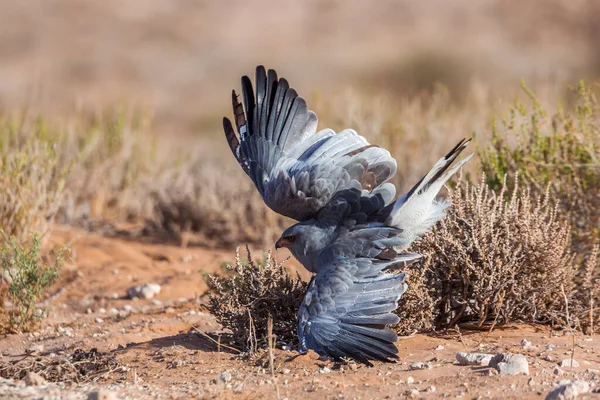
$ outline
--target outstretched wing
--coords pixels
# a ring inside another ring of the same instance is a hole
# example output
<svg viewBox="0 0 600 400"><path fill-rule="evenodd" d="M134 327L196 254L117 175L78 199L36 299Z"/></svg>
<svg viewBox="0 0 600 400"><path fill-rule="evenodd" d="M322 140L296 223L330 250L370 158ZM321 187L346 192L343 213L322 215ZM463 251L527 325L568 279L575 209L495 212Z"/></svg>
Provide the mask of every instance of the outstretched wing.
<svg viewBox="0 0 600 400"><path fill-rule="evenodd" d="M397 340L397 335L387 325L395 324L399 321L398 316L393 313L397 307L399 299L406 289L405 274L400 274L381 272L386 268L396 263L413 261L419 255L407 254L392 260L381 260L362 258L340 258L322 270L313 277L299 311L298 322L299 351L304 352L311 348L321 355L328 355L336 359L351 358L369 364L369 360L391 361L397 357L397 349L394 344Z"/></svg>
<svg viewBox="0 0 600 400"><path fill-rule="evenodd" d="M239 101L236 92L232 91L232 100L237 136L230 120L224 117L223 126L230 148L243 169L251 178L265 202L274 211L297 220L306 220L312 218L338 193L345 190L359 190L367 196L377 193L387 205L395 196L395 187L387 182L396 172L396 163L387 150L369 144L366 139L349 129L337 134L328 128L317 133L317 115L308 109L305 100L296 93L284 78L278 79L275 70L267 71L260 65L256 69L256 92L253 92L252 84L247 76L242 77L243 106Z"/></svg>
<svg viewBox="0 0 600 400"><path fill-rule="evenodd" d="M471 156L455 163L458 156L468 144L468 140L463 140L434 166L409 192L394 202L374 213L368 213L361 218L362 208L369 208L367 203L355 193L346 193L344 204L360 204L352 213L345 212L335 241L322 250L317 259L317 272L310 285L299 311L298 320L298 332L301 352L311 348L320 354L326 354L336 358L350 357L367 363L371 358L386 361L396 357L397 350L393 343L397 340L395 333L385 325L398 323L398 317L393 313L406 287L404 274L385 273L386 268L402 262L407 263L420 258L419 254L398 252L408 247L415 239L443 217L447 203L434 199L445 183ZM332 213L339 220L336 202L332 201L319 217L324 221Z"/></svg>

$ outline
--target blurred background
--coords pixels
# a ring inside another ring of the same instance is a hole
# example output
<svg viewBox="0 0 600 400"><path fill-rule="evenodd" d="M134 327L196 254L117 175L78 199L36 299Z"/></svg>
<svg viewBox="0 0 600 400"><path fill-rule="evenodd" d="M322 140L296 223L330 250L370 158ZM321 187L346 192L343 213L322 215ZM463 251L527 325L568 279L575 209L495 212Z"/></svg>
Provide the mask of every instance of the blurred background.
<svg viewBox="0 0 600 400"><path fill-rule="evenodd" d="M493 89L514 88L522 77L529 83L541 80L569 82L600 72L600 2L593 0L482 0L428 1L384 0L375 2L354 0L289 1L121 0L89 1L53 0L2 1L0 13L0 106L12 109L24 104L53 112L69 112L75 107L91 109L123 101L153 110L155 126L165 133L183 132L210 133L219 129L221 115L229 112L229 90L238 87L240 74L252 74L258 63L279 70L305 97L317 89L327 90L348 85L369 90L387 90L398 96L409 96L416 91L431 89L436 81L444 83L458 99L480 82Z"/></svg>
<svg viewBox="0 0 600 400"><path fill-rule="evenodd" d="M387 148L398 161L399 171L393 181L400 192L407 189L462 137L475 137L478 148L488 143L493 129L511 130L516 113L529 122L523 110L539 103L553 111L559 103L572 107L579 98L572 88L582 79L593 85L600 71L600 0L486 0L368 1L350 0L300 1L108 0L100 1L40 0L16 1L0 0L0 154L42 164L44 175L26 170L6 171L0 186L15 187L14 182L28 181L31 188L10 194L15 212L30 217L0 221L6 232L26 239L29 231L45 231L51 221L115 233L114 223L133 223L138 234L161 232L187 246L186 233L200 235L199 243L229 248L247 242L270 247L273 239L290 222L269 212L231 155L222 134L222 117L231 115L231 89L239 89L241 74L253 76L256 64L263 64L287 78L319 116L321 128L354 128L371 142ZM34 140L33 155L22 144ZM552 125L540 121L542 131ZM475 161L468 167L478 174ZM514 107L518 98L525 106Z"/></svg>

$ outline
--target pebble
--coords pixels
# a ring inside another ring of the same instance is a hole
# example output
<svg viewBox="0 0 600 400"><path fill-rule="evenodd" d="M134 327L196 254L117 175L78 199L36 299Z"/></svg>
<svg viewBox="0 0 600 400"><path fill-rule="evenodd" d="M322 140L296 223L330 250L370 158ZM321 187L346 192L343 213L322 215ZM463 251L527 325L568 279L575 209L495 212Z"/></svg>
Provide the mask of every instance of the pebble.
<svg viewBox="0 0 600 400"><path fill-rule="evenodd" d="M119 310L115 308L111 308L110 311L111 314L119 314Z"/></svg>
<svg viewBox="0 0 600 400"><path fill-rule="evenodd" d="M438 345L435 349L436 351L440 351L445 349L446 348L442 345Z"/></svg>
<svg viewBox="0 0 600 400"><path fill-rule="evenodd" d="M24 383L28 386L38 386L43 385L46 383L46 379L34 372L28 372L25 377L24 379Z"/></svg>
<svg viewBox="0 0 600 400"><path fill-rule="evenodd" d="M553 370L553 374L559 376L560 376L564 374L564 372L560 367L556 366L555 366Z"/></svg>
<svg viewBox="0 0 600 400"><path fill-rule="evenodd" d="M559 365L563 368L569 368L573 367L574 368L579 367L579 363L574 359L570 358L566 358L561 361Z"/></svg>
<svg viewBox="0 0 600 400"><path fill-rule="evenodd" d="M520 343L522 347L527 348L532 346L532 343L526 339L524 339L526 338L522 339Z"/></svg>
<svg viewBox="0 0 600 400"><path fill-rule="evenodd" d="M44 350L44 345L42 344L32 344L26 349L26 353L34 355L37 354L42 353Z"/></svg>
<svg viewBox="0 0 600 400"><path fill-rule="evenodd" d="M326 367L321 368L319 371L319 372L324 374L332 372L331 371L331 369L325 366Z"/></svg>
<svg viewBox="0 0 600 400"><path fill-rule="evenodd" d="M102 318L98 317L96 317L95 320L96 323L103 323L104 321Z"/></svg>
<svg viewBox="0 0 600 400"><path fill-rule="evenodd" d="M405 395L410 397L415 398L419 396L419 391L420 390L412 388L414 389L408 389L405 391Z"/></svg>
<svg viewBox="0 0 600 400"><path fill-rule="evenodd" d="M471 353L459 352L455 355L459 365L478 365L487 366L490 362L493 356L493 355L489 354L479 353Z"/></svg>
<svg viewBox="0 0 600 400"><path fill-rule="evenodd" d="M409 369L414 370L419 370L432 369L432 368L431 364L422 362L415 362L410 365Z"/></svg>
<svg viewBox="0 0 600 400"><path fill-rule="evenodd" d="M437 388L435 386L431 386L426 389L428 391L426 392L432 393L436 392Z"/></svg>
<svg viewBox="0 0 600 400"><path fill-rule="evenodd" d="M225 371L224 371L220 374L219 379L223 382L229 382L232 380L232 376L229 372Z"/></svg>
<svg viewBox="0 0 600 400"><path fill-rule="evenodd" d="M103 314L101 313L106 313L106 309L104 308L99 308L97 311L97 312Z"/></svg>
<svg viewBox="0 0 600 400"><path fill-rule="evenodd" d="M502 375L515 375L522 374L529 375L529 368L527 360L525 356L521 354L503 353L494 356L491 360L489 364L490 367L494 367Z"/></svg>
<svg viewBox="0 0 600 400"><path fill-rule="evenodd" d="M414 382L414 378L411 376L409 376L406 380L406 384L413 384Z"/></svg>
<svg viewBox="0 0 600 400"><path fill-rule="evenodd" d="M108 390L104 389L99 389L101 390L90 392L88 395L88 400L118 400L117 396L112 392Z"/></svg>
<svg viewBox="0 0 600 400"><path fill-rule="evenodd" d="M131 312L133 311L133 307L131 305L127 304L123 306L123 309L127 312Z"/></svg>
<svg viewBox="0 0 600 400"><path fill-rule="evenodd" d="M561 385L551 392L546 396L546 400L561 400L574 399L580 395L590 392L590 386L587 381L581 380L577 381L568 383Z"/></svg>
<svg viewBox="0 0 600 400"><path fill-rule="evenodd" d="M147 299L152 299L155 295L159 294L161 290L161 286L156 283L146 283L144 284L135 286L129 289L128 289L127 293L128 297L132 299L135 297Z"/></svg>

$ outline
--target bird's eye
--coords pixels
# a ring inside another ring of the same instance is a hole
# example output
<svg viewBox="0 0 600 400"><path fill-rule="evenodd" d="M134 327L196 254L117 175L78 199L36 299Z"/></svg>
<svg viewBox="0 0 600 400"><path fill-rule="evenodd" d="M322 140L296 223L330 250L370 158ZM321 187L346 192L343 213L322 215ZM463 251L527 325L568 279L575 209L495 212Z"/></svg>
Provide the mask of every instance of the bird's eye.
<svg viewBox="0 0 600 400"><path fill-rule="evenodd" d="M294 242L296 238L294 235L290 235L292 236L288 236L287 238L290 242Z"/></svg>

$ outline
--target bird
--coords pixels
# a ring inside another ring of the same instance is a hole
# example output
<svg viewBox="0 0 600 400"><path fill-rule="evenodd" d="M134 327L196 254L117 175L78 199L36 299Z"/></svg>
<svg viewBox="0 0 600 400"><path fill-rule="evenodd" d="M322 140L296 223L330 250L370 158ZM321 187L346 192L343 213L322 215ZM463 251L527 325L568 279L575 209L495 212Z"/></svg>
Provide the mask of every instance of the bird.
<svg viewBox="0 0 600 400"><path fill-rule="evenodd" d="M234 89L232 93L233 122L223 117L223 127L226 139L236 160L255 185L266 205L275 212L299 221L283 231L274 248L288 248L291 253L312 275L297 315L298 352L305 355L309 350L336 360L353 359L371 366L374 360L392 362L398 358L397 336L391 327L400 320L394 312L402 295L407 290L406 273L397 273L397 267L416 261L421 255L407 250L411 243L428 231L444 217L449 202L436 196L444 185L474 154L456 160L471 140L463 138L443 157L406 193L396 199L396 187L389 181L397 171L397 162L387 150L372 144L350 128L337 133L330 128L317 131L318 117L285 78L279 78L275 70L259 65L255 72L255 90L248 75L241 78L242 102Z"/></svg>

